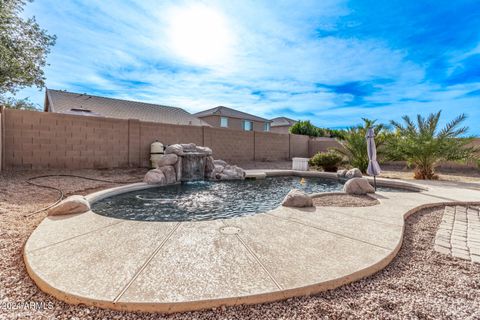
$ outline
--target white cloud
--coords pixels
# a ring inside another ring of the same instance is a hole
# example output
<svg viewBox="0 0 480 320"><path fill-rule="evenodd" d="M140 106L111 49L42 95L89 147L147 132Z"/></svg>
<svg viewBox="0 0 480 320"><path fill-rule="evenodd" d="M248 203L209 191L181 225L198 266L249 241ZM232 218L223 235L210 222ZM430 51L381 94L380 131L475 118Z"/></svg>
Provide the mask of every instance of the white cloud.
<svg viewBox="0 0 480 320"><path fill-rule="evenodd" d="M439 103L450 106L455 103L471 111L472 99L456 99L471 90L478 88L478 84L447 89L426 80L425 66L409 60L405 51L391 48L385 39L342 37L335 35L338 19L350 14L347 1L310 1L294 2L286 1L263 3L256 1L202 1L120 1L116 2L98 1L71 2L56 0L44 0L27 5L27 15L35 14L40 25L58 36L57 43L48 59L50 66L46 68L47 86L59 89L103 92L107 95L182 107L193 112L219 105L226 105L264 116L279 116L289 109L302 118L310 118L315 113L315 123L325 126L342 126L351 124L363 116L375 118L379 115L390 118L407 112L434 111ZM362 98L365 104L393 103L392 106L369 108L350 105L356 101L351 93L337 93L316 84L338 85L357 81L371 81L379 90ZM18 94L29 95L42 105L43 96L29 89ZM319 28L333 33L329 36L319 37L317 33ZM420 103L422 99L431 102Z"/></svg>

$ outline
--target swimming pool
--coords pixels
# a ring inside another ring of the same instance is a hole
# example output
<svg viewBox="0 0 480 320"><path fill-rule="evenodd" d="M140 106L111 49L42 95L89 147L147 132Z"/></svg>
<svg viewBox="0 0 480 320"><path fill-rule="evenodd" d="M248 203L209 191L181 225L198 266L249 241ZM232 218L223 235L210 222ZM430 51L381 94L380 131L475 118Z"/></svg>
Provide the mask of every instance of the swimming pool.
<svg viewBox="0 0 480 320"><path fill-rule="evenodd" d="M342 191L343 183L339 180L320 178L305 178L290 176L285 177L268 177L263 180L226 181L222 182L199 181L159 187L124 193L103 199L92 204L92 210L101 215L130 220L153 221L195 221L221 219L250 215L271 210L279 206L286 195L293 188L301 189L308 193L329 192Z"/></svg>

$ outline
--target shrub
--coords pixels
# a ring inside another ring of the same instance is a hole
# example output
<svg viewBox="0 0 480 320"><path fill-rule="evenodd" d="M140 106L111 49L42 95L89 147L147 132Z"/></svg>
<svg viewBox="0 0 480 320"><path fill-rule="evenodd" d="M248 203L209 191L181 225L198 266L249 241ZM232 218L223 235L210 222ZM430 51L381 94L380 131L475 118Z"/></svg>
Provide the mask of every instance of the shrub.
<svg viewBox="0 0 480 320"><path fill-rule="evenodd" d="M417 115L416 123L407 116L402 117L404 124L393 121L391 122L396 131L394 136L388 142L386 146L388 158L392 160L406 160L409 165L415 165L415 170L414 177L417 179L436 179L435 168L440 161L464 161L475 157L475 154L478 150L474 147L470 147L471 138L461 138L468 131L468 127L460 127L461 123L467 118L463 113L440 129L438 125L441 114L441 110L439 112L431 114L426 118Z"/></svg>
<svg viewBox="0 0 480 320"><path fill-rule="evenodd" d="M338 168L338 167L342 162L343 161L343 157L337 153L332 151L328 151L330 152L320 152L315 155L309 160L309 164L312 166L318 167L322 167L324 171L329 172L336 172Z"/></svg>

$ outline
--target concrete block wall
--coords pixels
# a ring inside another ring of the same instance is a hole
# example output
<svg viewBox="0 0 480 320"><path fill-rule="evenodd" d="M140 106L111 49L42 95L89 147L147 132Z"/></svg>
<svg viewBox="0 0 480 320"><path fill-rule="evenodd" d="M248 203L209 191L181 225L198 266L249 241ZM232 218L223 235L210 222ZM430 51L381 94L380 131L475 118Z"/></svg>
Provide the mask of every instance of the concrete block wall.
<svg viewBox="0 0 480 320"><path fill-rule="evenodd" d="M313 157L316 153L321 152L325 152L332 148L342 148L342 146L336 139L332 138L320 137L322 138L315 138L309 139L308 145L309 151L309 157Z"/></svg>
<svg viewBox="0 0 480 320"><path fill-rule="evenodd" d="M124 147L128 145L128 121L123 120L45 113L33 111L25 111L5 109L3 113L5 127L3 139L4 143L4 168L20 168L29 169L52 168L100 168L123 167L128 166L128 148Z"/></svg>
<svg viewBox="0 0 480 320"><path fill-rule="evenodd" d="M214 158L221 159L232 162L233 161L251 161L255 158L254 139L254 132L241 131L222 128L204 127L204 145L212 149Z"/></svg>
<svg viewBox="0 0 480 320"><path fill-rule="evenodd" d="M291 158L296 157L308 158L309 156L309 142L310 138L308 136L302 135L291 134L289 135L290 139L290 154Z"/></svg>
<svg viewBox="0 0 480 320"><path fill-rule="evenodd" d="M175 125L145 122L133 119L127 120L18 110L4 109L0 116L0 160L1 169L27 169L60 168L72 169L85 168L149 167L150 144L157 139L164 144L183 143L194 143L212 148L215 158L232 162L285 160L297 156L304 157L308 155L308 137L301 136L227 129L221 128Z"/></svg>
<svg viewBox="0 0 480 320"><path fill-rule="evenodd" d="M255 161L264 161L287 160L290 158L290 146L289 135L279 134L275 133L259 132L254 132L254 136L255 140L254 144L255 148Z"/></svg>
<svg viewBox="0 0 480 320"><path fill-rule="evenodd" d="M7 109L0 109L0 170L11 169L28 169L61 168L71 169L88 168L149 167L150 144L157 139L165 144L182 143L194 143L212 148L215 158L232 162L285 160L295 157L310 157L317 153L335 147L342 147L337 140L330 138L310 138L306 136L259 132L250 132L221 128L174 125L126 120ZM441 165L446 168L477 168L477 162L462 164L446 162ZM480 139L476 139L473 144L480 146Z"/></svg>

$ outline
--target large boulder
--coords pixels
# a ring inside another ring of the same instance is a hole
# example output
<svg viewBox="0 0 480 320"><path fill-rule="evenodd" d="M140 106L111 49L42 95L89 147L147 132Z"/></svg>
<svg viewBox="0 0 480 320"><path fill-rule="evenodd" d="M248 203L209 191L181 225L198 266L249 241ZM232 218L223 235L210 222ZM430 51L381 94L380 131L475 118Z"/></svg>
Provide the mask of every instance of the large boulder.
<svg viewBox="0 0 480 320"><path fill-rule="evenodd" d="M183 150L183 152L195 152L197 151L197 147L196 144L192 143L187 143L189 144L181 144L181 146Z"/></svg>
<svg viewBox="0 0 480 320"><path fill-rule="evenodd" d="M155 170L159 170L164 174L166 181L167 184L171 184L176 182L177 181L176 176L176 172L173 166L164 166L157 169Z"/></svg>
<svg viewBox="0 0 480 320"><path fill-rule="evenodd" d="M73 195L63 200L59 203L48 210L47 212L49 216L63 215L72 214L84 213L90 210L90 205L86 198L80 195Z"/></svg>
<svg viewBox="0 0 480 320"><path fill-rule="evenodd" d="M212 155L213 152L212 151L210 148L201 146L197 146L196 148L196 152L198 152L209 156Z"/></svg>
<svg viewBox="0 0 480 320"><path fill-rule="evenodd" d="M233 166L227 165L223 170L221 174L220 175L220 180L243 180L245 177L245 172L240 168L236 166Z"/></svg>
<svg viewBox="0 0 480 320"><path fill-rule="evenodd" d="M173 144L166 147L164 153L167 154L171 154L182 155L184 154L182 145L180 144Z"/></svg>
<svg viewBox="0 0 480 320"><path fill-rule="evenodd" d="M148 171L146 175L145 174L144 179L143 181L148 184L157 184L162 185L166 184L166 178L162 170L157 169L153 169L153 170Z"/></svg>
<svg viewBox="0 0 480 320"><path fill-rule="evenodd" d="M223 171L224 170L224 166L218 165L214 165L214 167L212 171L208 177L213 180L218 180L222 177L220 175Z"/></svg>
<svg viewBox="0 0 480 320"><path fill-rule="evenodd" d="M312 207L313 203L312 199L309 195L302 191L297 189L292 189L287 195L282 202L282 206L289 207Z"/></svg>
<svg viewBox="0 0 480 320"><path fill-rule="evenodd" d="M223 161L225 160L216 159L218 160L214 160L213 163L216 165L224 167L228 165L227 162Z"/></svg>
<svg viewBox="0 0 480 320"><path fill-rule="evenodd" d="M349 179L355 178L359 178L363 177L362 173L358 168L355 168L348 170L345 175L346 178Z"/></svg>
<svg viewBox="0 0 480 320"><path fill-rule="evenodd" d="M157 168L165 166L173 165L177 162L179 157L175 154L173 153L171 154L167 154L160 157L156 162L156 166Z"/></svg>
<svg viewBox="0 0 480 320"><path fill-rule="evenodd" d="M352 178L346 182L344 186L343 191L348 194L360 195L364 195L368 193L375 193L375 189L374 188L369 182L366 178Z"/></svg>
<svg viewBox="0 0 480 320"><path fill-rule="evenodd" d="M345 178L346 174L348 171L349 170L341 169L343 170L338 170L337 173L337 177L340 178Z"/></svg>

